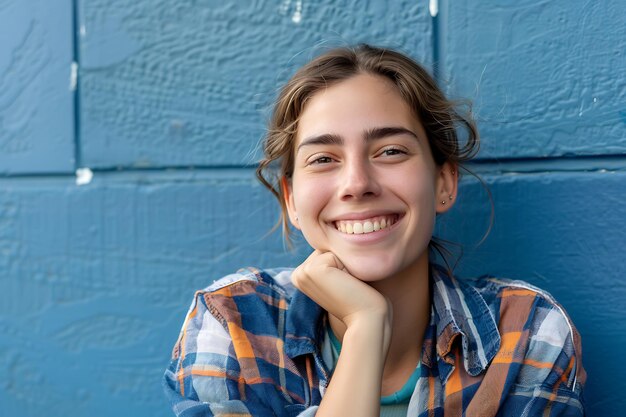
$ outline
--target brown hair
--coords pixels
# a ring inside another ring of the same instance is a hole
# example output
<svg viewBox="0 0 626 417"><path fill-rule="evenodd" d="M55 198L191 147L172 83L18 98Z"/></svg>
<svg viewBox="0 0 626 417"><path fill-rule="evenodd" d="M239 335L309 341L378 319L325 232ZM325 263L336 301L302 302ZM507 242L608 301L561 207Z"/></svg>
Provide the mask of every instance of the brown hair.
<svg viewBox="0 0 626 417"><path fill-rule="evenodd" d="M362 44L355 47L344 47L331 50L317 57L299 69L281 90L275 104L263 145L264 157L260 162L256 172L258 179L273 193L280 203L282 212L280 221L286 240L290 244L290 234L284 192L281 186L281 178L291 178L294 162L294 148L299 120L309 99L319 91L356 75L365 73L384 77L390 80L415 113L425 129L435 163L440 166L447 161L458 167L477 153L479 144L479 137L469 104L465 113L457 110L462 103L448 100L425 69L406 55L392 50ZM464 144L460 146L457 132L459 128L466 130L467 136ZM431 247L440 253L444 246L431 239Z"/></svg>

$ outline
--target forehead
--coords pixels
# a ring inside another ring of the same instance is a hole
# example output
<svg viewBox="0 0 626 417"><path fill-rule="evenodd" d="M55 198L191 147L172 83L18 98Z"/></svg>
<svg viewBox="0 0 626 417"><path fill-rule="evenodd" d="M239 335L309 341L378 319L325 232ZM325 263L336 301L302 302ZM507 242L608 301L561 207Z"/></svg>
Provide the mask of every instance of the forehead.
<svg viewBox="0 0 626 417"><path fill-rule="evenodd" d="M319 91L309 98L299 121L296 142L297 146L305 136L331 133L346 136L357 135L366 130L377 127L394 126L402 126L415 131L422 130L419 122L408 104L391 81L381 76L366 74L359 74Z"/></svg>

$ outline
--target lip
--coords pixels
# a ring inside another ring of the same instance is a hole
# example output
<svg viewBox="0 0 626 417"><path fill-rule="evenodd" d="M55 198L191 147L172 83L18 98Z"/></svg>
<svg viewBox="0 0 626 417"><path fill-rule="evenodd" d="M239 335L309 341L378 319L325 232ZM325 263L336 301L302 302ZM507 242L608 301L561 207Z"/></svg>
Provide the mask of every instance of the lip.
<svg viewBox="0 0 626 417"><path fill-rule="evenodd" d="M337 221L348 220L363 220L375 217L382 216L398 215L400 220L404 215L404 213L395 211L391 211L387 210L385 211L375 211L370 211L360 212L346 213L335 217L328 221L329 224L332 224Z"/></svg>

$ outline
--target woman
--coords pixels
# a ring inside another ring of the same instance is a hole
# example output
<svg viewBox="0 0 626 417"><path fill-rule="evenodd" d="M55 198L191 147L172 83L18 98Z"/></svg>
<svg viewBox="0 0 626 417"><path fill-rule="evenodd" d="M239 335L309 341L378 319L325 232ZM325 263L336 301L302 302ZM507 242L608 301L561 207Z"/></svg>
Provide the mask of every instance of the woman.
<svg viewBox="0 0 626 417"><path fill-rule="evenodd" d="M364 45L327 52L300 69L280 92L264 146L265 154L257 175L281 203L284 229L290 224L301 232L315 251L295 270L245 270L229 276L196 293L165 376L165 388L177 416L245 415L260 416L415 416L450 415L485 416L584 415L580 396L586 375L581 364L580 337L562 308L546 293L523 282L485 278L468 284L455 279L449 271L434 264L434 253L445 252L432 236L436 216L449 210L456 200L460 164L474 155L479 141L472 119L462 116L417 63L397 52ZM463 147L458 144L457 129L466 128L469 138ZM281 167L274 173L271 169L277 161Z"/></svg>

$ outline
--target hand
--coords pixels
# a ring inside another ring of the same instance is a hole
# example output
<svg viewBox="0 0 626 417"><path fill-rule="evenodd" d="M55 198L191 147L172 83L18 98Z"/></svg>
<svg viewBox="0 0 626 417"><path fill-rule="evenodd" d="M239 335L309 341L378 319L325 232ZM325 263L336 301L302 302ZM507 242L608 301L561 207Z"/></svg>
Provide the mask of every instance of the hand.
<svg viewBox="0 0 626 417"><path fill-rule="evenodd" d="M316 249L302 264L292 272L292 283L330 314L338 319L348 327L352 324L362 319L367 322L372 318L377 317L390 324L392 309L389 300L369 285L350 274L338 258L331 252L322 252Z"/></svg>
<svg viewBox="0 0 626 417"><path fill-rule="evenodd" d="M366 283L351 275L337 257L331 252L322 252L316 249L292 274L292 283L328 312L331 325L336 318L346 327L342 343L342 349L330 382L318 409L316 415L320 417L332 417L340 415L353 415L365 417L380 416L380 397L384 365L390 341L392 307L387 298Z"/></svg>

